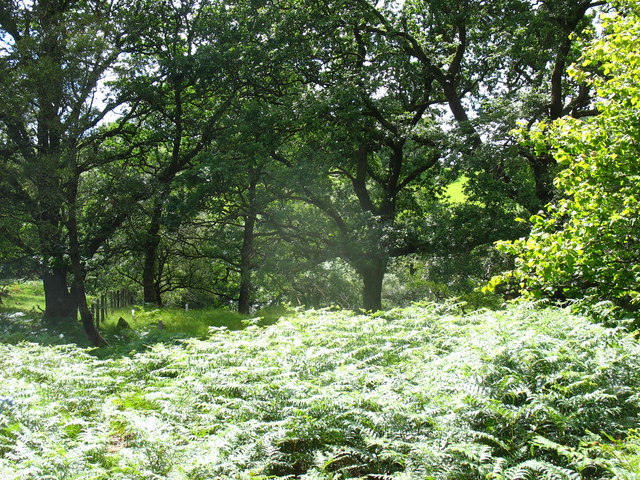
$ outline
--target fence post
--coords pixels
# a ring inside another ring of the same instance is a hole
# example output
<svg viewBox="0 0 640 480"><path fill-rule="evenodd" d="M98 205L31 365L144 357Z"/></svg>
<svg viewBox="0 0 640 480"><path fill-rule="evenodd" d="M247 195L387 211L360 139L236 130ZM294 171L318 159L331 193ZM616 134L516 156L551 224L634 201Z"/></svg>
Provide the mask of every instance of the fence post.
<svg viewBox="0 0 640 480"><path fill-rule="evenodd" d="M100 319L96 314L96 302L94 299L91 304L91 313L96 325L96 329L100 327Z"/></svg>
<svg viewBox="0 0 640 480"><path fill-rule="evenodd" d="M103 323L106 319L107 311L107 298L106 294L102 294L101 297L101 315Z"/></svg>

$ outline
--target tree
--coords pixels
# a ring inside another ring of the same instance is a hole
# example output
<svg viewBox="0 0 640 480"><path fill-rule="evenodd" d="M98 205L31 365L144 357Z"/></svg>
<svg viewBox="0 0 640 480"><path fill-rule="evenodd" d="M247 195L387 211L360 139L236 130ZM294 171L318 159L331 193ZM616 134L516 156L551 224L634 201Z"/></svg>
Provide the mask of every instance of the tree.
<svg viewBox="0 0 640 480"><path fill-rule="evenodd" d="M384 276L393 260L414 253L449 256L485 251L482 245L521 234L511 221L518 213L537 210L553 196L548 182L555 165L548 153L515 144L507 134L518 118L528 123L569 113L579 118L592 113L590 87L566 79L566 64L577 54L572 33L584 31L597 0L501 0L373 2L369 0L267 1L40 0L33 2L6 2L0 7L1 47L0 91L7 100L0 108L0 192L7 201L0 208L0 229L10 246L0 245L0 256L37 258L47 297L45 318L75 318L79 306L91 335L99 342L85 305L85 276L98 285L96 261L111 256L131 267L126 275L141 284L145 301L161 304L163 293L186 287L226 295L247 312L257 291L253 283L260 264L269 264L274 278L289 271L301 278L311 269L355 272L362 282L362 305L369 310L380 309ZM444 186L464 173L468 179L468 205L450 207L439 199ZM266 259L264 244L280 242L269 252L282 252L285 259Z"/></svg>
<svg viewBox="0 0 640 480"><path fill-rule="evenodd" d="M421 68L382 35L368 27L368 22L377 22L369 10L341 2L320 5L309 4L276 30L285 32L289 40L294 35L303 36L299 42L282 42L283 48L289 51L291 76L302 86L289 98L290 110L298 113L298 117L283 129L295 133L273 146L272 157L282 165L283 198L291 202L303 202L330 221L322 236L324 249L348 262L359 274L363 283L363 306L370 310L380 310L382 283L389 257L405 254L416 246L407 245L401 225L395 220L400 207L408 202L417 185L433 183L435 176L427 171L441 169L439 161L446 153L446 138L436 120L438 106L443 100L431 77L424 78ZM292 236L291 225L281 224L279 230L286 236ZM302 48L307 54L307 58L292 60ZM311 236L297 232L296 238ZM296 31L292 33L290 25L295 25Z"/></svg>
<svg viewBox="0 0 640 480"><path fill-rule="evenodd" d="M124 101L101 93L104 80L120 62L126 46L131 39L122 29L125 22L124 11L136 8L131 2L38 0L34 2L4 2L0 8L0 91L3 101L0 111L0 147L3 175L0 182L8 200L1 208L0 215L4 219L20 219L21 227L8 232L6 221L0 222L7 238L18 248L39 259L39 272L43 279L46 299L44 319L68 321L75 318L79 309L85 330L95 345L103 341L96 329L86 303L85 278L85 260L112 232L122 215L111 216L106 224L84 230L97 236L82 240L82 225L78 224L83 176L109 161L99 149L105 140L119 134L123 121L110 128L101 127L108 114Z"/></svg>
<svg viewBox="0 0 640 480"><path fill-rule="evenodd" d="M153 12L152 18L147 18L138 38L139 51L134 58L137 67L125 88L140 98L143 128L147 146L140 159L142 173L153 187L153 193L147 204L147 225L141 248L144 259L142 274L143 298L145 303L162 304L158 258L162 229L167 220L167 205L178 176L197 162L199 157L210 149L228 108L237 99L239 87L232 74L234 59L230 53L232 42L225 35L219 3L194 0L186 2L165 1L154 4L147 13Z"/></svg>
<svg viewBox="0 0 640 480"><path fill-rule="evenodd" d="M526 71L515 80L509 79L505 63L522 67L517 48L533 36L526 23L551 16L553 8L536 9L527 1L503 0L476 2L409 1L403 4L360 2L330 2L306 4L286 25L274 27L290 39L304 31L303 40L283 44L283 50L299 53L301 48L310 58L289 62L300 83L306 85L290 108L299 115L299 133L275 150L274 158L289 167L297 181L288 183L290 201L306 202L334 224L327 233L325 246L348 262L363 280L363 305L368 309L380 309L383 279L390 259L431 247L414 233L421 230L419 217L429 213L416 207L416 194L437 198L438 189L464 167L472 178L470 185L487 210L475 209L483 216L514 216L516 209L547 202L543 186L548 173L522 166L523 157L496 132L512 129L516 118L499 116L489 108L494 90L513 100L522 92ZM571 1L563 19L570 29L576 29L594 3ZM530 69L536 72L528 87L532 90L543 87L551 53ZM564 42L554 78L561 94L556 102L564 102L570 93L561 86L567 54ZM559 44L567 30L552 30ZM511 39L513 31L527 30L528 35ZM494 178L493 188L486 189L488 177ZM490 242L505 232L494 230ZM505 206L506 195L515 197ZM479 244L466 242L469 250ZM530 201L539 192L540 201ZM548 50L561 47L554 43ZM580 2L580 10L571 9Z"/></svg>
<svg viewBox="0 0 640 480"><path fill-rule="evenodd" d="M572 81L566 76L566 66L577 55L573 35L582 32L591 22L588 12L604 2L581 0L533 3L525 1L459 2L423 2L419 0L409 2L400 11L360 2L375 18L362 28L383 36L387 43L422 67L420 73L434 84L432 98L440 97L454 121L447 131L457 133L458 139L449 142L453 165L468 177L466 192L469 200L478 202L453 207L452 222L438 224L435 232L449 232L449 243L444 249L423 240L420 250L430 254L468 256L477 247L500 238L514 238L522 232L522 227L514 224L513 219L524 210L536 212L553 197L551 183L556 164L550 157L515 144L509 133L518 120L531 124L540 119L553 118L569 113L578 118L593 114L589 87ZM463 221L474 216L483 220L469 223ZM444 117L436 118L443 125Z"/></svg>
<svg viewBox="0 0 640 480"><path fill-rule="evenodd" d="M609 300L622 307L636 310L640 294L640 237L637 226L639 215L640 179L640 121L640 55L635 47L640 39L640 8L636 2L620 1L614 13L601 15L604 33L602 38L586 44L581 61L574 69L573 76L578 81L586 82L596 91L599 116L583 119L565 117L549 123L539 123L525 139L540 152L551 154L563 168L554 181L562 196L543 213L531 217L532 229L529 237L501 244L499 249L517 256L516 269L494 280L491 286L506 282L526 296L547 297L559 300L582 298L592 301Z"/></svg>

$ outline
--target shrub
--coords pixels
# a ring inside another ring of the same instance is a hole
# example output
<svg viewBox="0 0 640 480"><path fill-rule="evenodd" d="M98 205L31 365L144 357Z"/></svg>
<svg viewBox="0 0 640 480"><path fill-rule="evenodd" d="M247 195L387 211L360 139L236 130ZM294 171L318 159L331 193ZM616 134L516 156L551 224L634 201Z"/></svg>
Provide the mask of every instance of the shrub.
<svg viewBox="0 0 640 480"><path fill-rule="evenodd" d="M590 304L608 300L624 310L637 312L640 298L640 238L637 220L640 215L640 121L640 54L636 47L640 40L640 8L637 2L621 1L619 12L602 15L605 35L588 46L583 56L582 64L572 72L578 80L589 83L600 100L597 106L600 115L584 119L563 118L549 125L540 124L527 137L539 150L549 150L564 168L555 181L563 196L545 211L531 218L532 230L528 238L499 244L501 249L516 256L516 269L493 280L490 287L504 282L530 297L546 297L559 300L584 299ZM601 75L587 74L588 70L599 71Z"/></svg>

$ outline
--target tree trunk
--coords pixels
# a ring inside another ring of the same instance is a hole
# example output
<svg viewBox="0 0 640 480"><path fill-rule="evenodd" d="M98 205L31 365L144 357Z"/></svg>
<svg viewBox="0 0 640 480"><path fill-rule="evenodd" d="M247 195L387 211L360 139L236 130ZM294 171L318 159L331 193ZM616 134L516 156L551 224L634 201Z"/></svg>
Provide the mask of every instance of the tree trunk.
<svg viewBox="0 0 640 480"><path fill-rule="evenodd" d="M243 243L241 251L239 297L238 312L244 314L250 314L251 304L252 300L251 296L252 292L252 275L254 251L254 237L256 218L256 196L257 176L256 171L252 172L251 182L249 187L248 210L245 216L243 238Z"/></svg>
<svg viewBox="0 0 640 480"><path fill-rule="evenodd" d="M76 306L73 298L69 291L67 279L67 268L60 266L45 272L42 276L45 298L45 308L43 316L43 321L54 322L66 322L76 318Z"/></svg>
<svg viewBox="0 0 640 480"><path fill-rule="evenodd" d="M68 256L68 246L63 224L62 212L64 208L60 198L54 193L61 188L56 179L50 174L46 175L46 168L37 173L38 188L37 199L41 209L36 216L38 236L41 254L46 261L46 265L41 273L45 297L45 307L43 320L54 323L65 322L77 318L76 309L73 298L70 292L68 280L68 260L64 257Z"/></svg>
<svg viewBox="0 0 640 480"><path fill-rule="evenodd" d="M250 314L251 312L252 277L251 266L251 260L253 256L253 238L248 238L254 234L250 233L247 225L247 221L245 221L245 229L242 249L240 269L239 302L238 300L238 312L244 314Z"/></svg>
<svg viewBox="0 0 640 480"><path fill-rule="evenodd" d="M161 306L163 306L162 293L162 289L161 285L160 278L156 278L156 280L154 283L154 287L156 301L156 305Z"/></svg>
<svg viewBox="0 0 640 480"><path fill-rule="evenodd" d="M387 265L386 258L369 258L366 264L357 269L363 281L363 310L374 312L381 310L382 306L381 302L382 292L382 287Z"/></svg>
<svg viewBox="0 0 640 480"><path fill-rule="evenodd" d="M74 182L70 182L69 195L69 218L67 222L67 226L69 235L69 253L71 261L71 272L73 276L72 289L74 299L80 313L81 322L84 330L91 344L97 347L107 345L106 341L99 332L95 324L93 315L88 307L87 302L85 284L86 273L82 261L77 222L77 191L78 187L76 178Z"/></svg>
<svg viewBox="0 0 640 480"><path fill-rule="evenodd" d="M85 284L85 273L79 257L73 260L73 277L74 275L73 285L82 325L87 337L92 345L98 347L107 345L107 343L98 330L94 321L94 317L89 308L87 302Z"/></svg>
<svg viewBox="0 0 640 480"><path fill-rule="evenodd" d="M144 262L142 275L143 295L143 302L158 305L162 304L157 283L157 273L158 249L160 242L160 238L159 234L161 223L162 203L162 199L156 199L147 233L147 237L144 246Z"/></svg>
<svg viewBox="0 0 640 480"><path fill-rule="evenodd" d="M531 164L534 176L536 196L539 203L531 213L536 213L546 205L552 201L554 196L553 186L554 170L554 166L557 164L554 158L548 154L543 154L533 158Z"/></svg>

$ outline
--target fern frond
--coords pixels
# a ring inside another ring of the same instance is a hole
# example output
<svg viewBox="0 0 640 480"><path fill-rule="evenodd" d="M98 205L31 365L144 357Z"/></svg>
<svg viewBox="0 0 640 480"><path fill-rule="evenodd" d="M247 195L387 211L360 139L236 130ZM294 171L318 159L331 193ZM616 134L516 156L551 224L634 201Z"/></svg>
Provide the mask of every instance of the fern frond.
<svg viewBox="0 0 640 480"><path fill-rule="evenodd" d="M533 459L520 463L520 464L505 471L505 480L581 480L580 474L572 470L560 467L544 461Z"/></svg>

